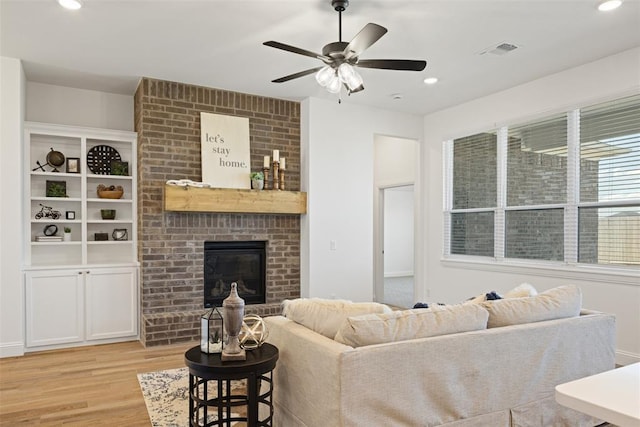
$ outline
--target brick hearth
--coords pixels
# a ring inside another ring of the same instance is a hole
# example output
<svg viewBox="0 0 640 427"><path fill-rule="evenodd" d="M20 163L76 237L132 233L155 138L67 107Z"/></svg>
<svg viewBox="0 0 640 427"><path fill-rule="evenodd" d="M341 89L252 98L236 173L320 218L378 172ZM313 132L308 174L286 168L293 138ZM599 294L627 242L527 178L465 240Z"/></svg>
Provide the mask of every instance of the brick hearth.
<svg viewBox="0 0 640 427"><path fill-rule="evenodd" d="M138 134L138 230L141 271L140 291L141 299L141 341L148 346L191 341L199 338L199 318L203 311L203 241L242 240L267 240L267 281L266 304L248 305L245 312L263 316L279 314L282 299L299 297L300 292L300 219L298 215L265 214L231 214L163 212L163 186L168 179L184 179L201 180L200 140L200 112L249 117L252 171L260 170L265 155L270 155L273 149L279 149L281 156L287 159L287 190L300 191L300 103L165 81L143 78L135 95L135 127Z"/></svg>

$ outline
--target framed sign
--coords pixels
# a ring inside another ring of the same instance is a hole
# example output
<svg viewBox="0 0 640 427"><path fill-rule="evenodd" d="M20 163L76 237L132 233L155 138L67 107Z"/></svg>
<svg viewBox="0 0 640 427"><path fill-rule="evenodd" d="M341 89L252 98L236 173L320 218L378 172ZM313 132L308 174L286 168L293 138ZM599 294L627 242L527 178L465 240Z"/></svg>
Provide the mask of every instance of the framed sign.
<svg viewBox="0 0 640 427"><path fill-rule="evenodd" d="M233 188L250 189L250 152L249 129L249 118L229 116L201 112L201 146L202 182L209 184L213 187L220 188Z"/></svg>

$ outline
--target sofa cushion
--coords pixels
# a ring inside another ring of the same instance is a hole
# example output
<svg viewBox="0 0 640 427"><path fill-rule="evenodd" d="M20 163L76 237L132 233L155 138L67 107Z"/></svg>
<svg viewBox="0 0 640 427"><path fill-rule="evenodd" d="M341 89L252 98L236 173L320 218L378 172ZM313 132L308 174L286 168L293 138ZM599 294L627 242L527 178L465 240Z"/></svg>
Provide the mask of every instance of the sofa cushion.
<svg viewBox="0 0 640 427"><path fill-rule="evenodd" d="M503 299L481 303L489 312L488 328L489 328L534 322L578 316L582 303L582 298L580 288L574 285L568 285L554 288L536 295L527 297Z"/></svg>
<svg viewBox="0 0 640 427"><path fill-rule="evenodd" d="M343 323L335 337L336 341L354 347L407 340L477 330L486 329L488 313L481 305L473 304L442 306L436 305L427 309L413 309L381 314L371 314L348 317Z"/></svg>
<svg viewBox="0 0 640 427"><path fill-rule="evenodd" d="M284 316L314 331L332 339L334 338L339 328L347 317L371 313L386 313L392 311L389 307L383 304L371 302L366 302L356 303L346 300L341 300L314 298L301 298L292 300L286 300L282 302Z"/></svg>

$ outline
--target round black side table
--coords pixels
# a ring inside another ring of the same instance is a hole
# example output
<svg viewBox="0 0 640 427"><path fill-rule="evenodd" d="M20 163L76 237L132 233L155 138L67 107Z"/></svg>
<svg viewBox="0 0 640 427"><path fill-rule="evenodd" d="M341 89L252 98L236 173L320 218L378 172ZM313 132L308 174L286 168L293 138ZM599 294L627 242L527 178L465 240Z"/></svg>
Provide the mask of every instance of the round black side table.
<svg viewBox="0 0 640 427"><path fill-rule="evenodd" d="M247 423L247 427L271 427L273 423L273 383L272 372L276 365L279 355L278 348L268 343L264 344L256 349L246 351L246 361L231 361L221 362L221 354L209 354L201 352L200 347L196 346L185 352L185 363L189 370L189 425L195 427L209 426L230 427L232 422L243 421ZM231 388L231 381L246 379L246 395L237 394L232 395ZM232 414L231 409L238 406L247 406L247 417L242 417ZM258 410L259 404L267 405L269 409L269 416L259 421ZM215 397L209 397L208 392L208 381L216 380L217 392ZM262 381L269 385L268 390L260 394ZM217 414L217 420L209 421L209 415Z"/></svg>

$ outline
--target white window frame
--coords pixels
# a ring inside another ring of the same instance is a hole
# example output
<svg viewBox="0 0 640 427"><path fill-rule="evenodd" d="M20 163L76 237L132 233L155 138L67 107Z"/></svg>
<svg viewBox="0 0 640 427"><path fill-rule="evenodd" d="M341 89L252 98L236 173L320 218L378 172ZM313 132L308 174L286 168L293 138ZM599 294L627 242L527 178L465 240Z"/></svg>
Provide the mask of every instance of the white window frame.
<svg viewBox="0 0 640 427"><path fill-rule="evenodd" d="M580 202L580 108L567 112L567 199L565 203L534 206L506 206L508 126L502 126L497 131L497 206L492 209L453 209L453 155L454 139L443 141L443 243L443 255L441 261L444 265L491 271L498 271L517 274L530 274L533 268L536 275L545 276L640 285L640 268L633 266L613 266L609 264L596 264L578 263L578 208L593 207L632 206L640 204L640 199L632 199L625 201ZM507 211L536 209L537 208L549 209L556 208L564 208L564 261L537 260L505 258L505 217ZM451 254L451 214L484 211L494 211L494 257Z"/></svg>

